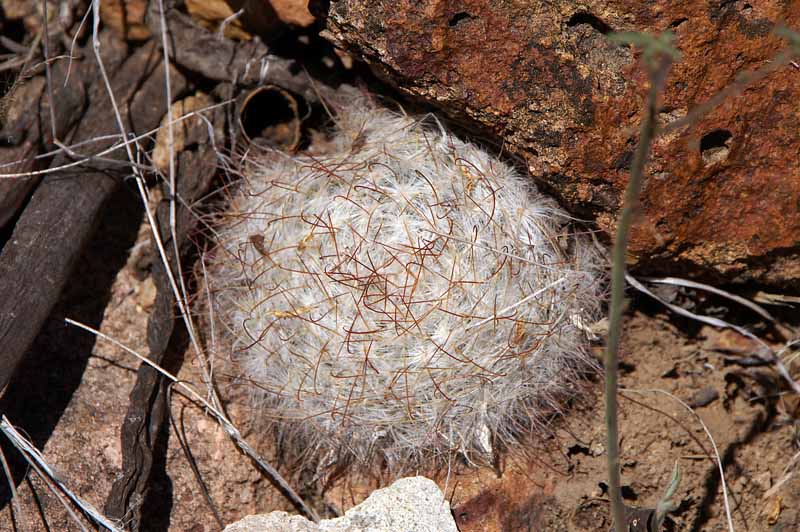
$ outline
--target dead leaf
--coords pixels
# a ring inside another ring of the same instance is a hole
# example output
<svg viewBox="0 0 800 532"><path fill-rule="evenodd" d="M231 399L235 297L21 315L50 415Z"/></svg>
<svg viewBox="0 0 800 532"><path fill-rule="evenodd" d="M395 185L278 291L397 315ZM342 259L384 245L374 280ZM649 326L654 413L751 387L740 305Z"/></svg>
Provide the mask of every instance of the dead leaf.
<svg viewBox="0 0 800 532"><path fill-rule="evenodd" d="M36 15L35 3L24 0L1 0L0 5L5 19L10 20L19 20L31 15Z"/></svg>
<svg viewBox="0 0 800 532"><path fill-rule="evenodd" d="M244 27L241 16L233 17L239 8L233 9L230 3L224 0L186 0L185 4L188 12L197 24L213 32L217 32L222 24L224 23L223 35L228 38L236 40L249 40L253 37Z"/></svg>
<svg viewBox="0 0 800 532"><path fill-rule="evenodd" d="M189 132L199 130L205 132L205 128L197 128L202 119L196 115L182 120L177 119L198 110L209 106L214 102L207 94L200 92L185 98L172 104L171 109L173 121L173 146L175 154L179 153L186 147L202 139L192 137ZM166 114L161 121L152 155L153 164L160 172L166 172L169 166L170 151L169 146L169 133L168 122L169 114Z"/></svg>
<svg viewBox="0 0 800 532"><path fill-rule="evenodd" d="M307 27L314 23L315 18L308 9L308 0L261 0L265 3L269 3L276 12L279 19L287 24L303 27Z"/></svg>
<svg viewBox="0 0 800 532"><path fill-rule="evenodd" d="M136 307L137 312L149 312L155 304L157 292L152 276L148 276L142 283L142 284L135 289Z"/></svg>
<svg viewBox="0 0 800 532"><path fill-rule="evenodd" d="M781 496L777 496L767 514L767 523L771 526L776 524L780 516L782 509L782 500Z"/></svg>
<svg viewBox="0 0 800 532"><path fill-rule="evenodd" d="M128 40L140 41L148 39L151 35L150 31L145 21L145 16L148 4L147 0L101 0L100 15L102 21L104 25L109 27L117 34Z"/></svg>

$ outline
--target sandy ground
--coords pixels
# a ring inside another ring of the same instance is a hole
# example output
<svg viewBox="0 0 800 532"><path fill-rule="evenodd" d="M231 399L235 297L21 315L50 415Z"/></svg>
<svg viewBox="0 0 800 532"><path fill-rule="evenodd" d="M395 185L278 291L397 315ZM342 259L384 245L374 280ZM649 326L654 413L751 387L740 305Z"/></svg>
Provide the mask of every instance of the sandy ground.
<svg viewBox="0 0 800 532"><path fill-rule="evenodd" d="M710 441L700 421L706 423L723 460L733 522L737 531L798 530L800 484L791 459L798 451L797 402L768 368L748 368L726 362L718 348L748 345L738 334L723 334L670 318L650 304L634 304L627 320L623 352L622 438L624 495L631 506L654 507L667 484L676 461L683 477L675 499L681 502L669 529L699 531L726 530L721 484ZM147 316L154 297L153 283L147 276L147 228L132 232L142 219L135 197L121 193L112 203L63 300L50 319L12 385L0 402L0 410L29 435L74 492L100 509L122 465L119 433L138 363L122 350L62 323L65 316L99 327L103 332L144 354ZM609 525L606 485L601 380L588 378L582 399L569 406L565 418L554 420L549 432L535 437L526 449L506 452L496 468L475 469L455 460L451 471L426 471L445 489L461 532L557 530L582 531L606 530ZM175 419L183 418L187 439L212 498L226 523L252 513L292 508L233 446L213 420L180 398L172 400ZM158 464L150 497L145 501L146 529L200 532L219 530L175 437L170 435L165 464ZM20 463L15 452L4 444L3 450L12 462L21 515L16 515L16 531L80 531L45 485ZM286 451L277 452L242 393L226 386L223 378L220 387L230 399L230 412L246 438L301 489L309 478L295 471ZM345 472L322 492L309 486L303 489L321 512L342 511L359 502L383 480L379 471L367 478ZM0 530L14 530L8 488L3 486ZM179 377L199 383L195 364L187 357ZM667 392L695 407L691 413L675 399L653 389Z"/></svg>

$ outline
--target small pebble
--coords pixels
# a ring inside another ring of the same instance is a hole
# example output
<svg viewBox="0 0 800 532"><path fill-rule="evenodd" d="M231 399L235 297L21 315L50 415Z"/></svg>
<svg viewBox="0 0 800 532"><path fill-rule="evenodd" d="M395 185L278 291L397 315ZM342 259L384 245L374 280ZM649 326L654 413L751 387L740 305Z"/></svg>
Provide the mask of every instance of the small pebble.
<svg viewBox="0 0 800 532"><path fill-rule="evenodd" d="M705 387L694 393L688 404L693 408L705 407L715 401L719 398L719 394L717 390L711 387Z"/></svg>

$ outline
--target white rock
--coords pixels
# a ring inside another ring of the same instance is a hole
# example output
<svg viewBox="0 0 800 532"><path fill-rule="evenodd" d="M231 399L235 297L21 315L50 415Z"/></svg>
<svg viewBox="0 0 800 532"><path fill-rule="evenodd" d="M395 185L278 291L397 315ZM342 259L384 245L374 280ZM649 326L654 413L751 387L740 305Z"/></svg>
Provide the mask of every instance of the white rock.
<svg viewBox="0 0 800 532"><path fill-rule="evenodd" d="M398 480L389 487L375 491L364 502L349 510L343 517L323 521L316 525L302 517L281 512L246 517L242 520L226 527L224 532L458 532L448 504L438 486L432 480L422 477L410 477Z"/></svg>

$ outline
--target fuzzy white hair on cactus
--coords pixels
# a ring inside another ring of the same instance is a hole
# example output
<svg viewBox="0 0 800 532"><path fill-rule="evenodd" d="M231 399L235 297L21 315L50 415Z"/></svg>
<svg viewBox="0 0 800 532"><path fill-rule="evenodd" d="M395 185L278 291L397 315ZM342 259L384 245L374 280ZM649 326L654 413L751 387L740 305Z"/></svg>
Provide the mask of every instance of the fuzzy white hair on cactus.
<svg viewBox="0 0 800 532"><path fill-rule="evenodd" d="M570 231L569 216L512 167L480 147L451 135L436 119L411 117L376 105L366 94L344 88L334 102L336 128L324 153L289 155L274 153L248 163L227 212L219 217L217 249L209 258L207 281L212 290L215 314L224 325L236 370L244 382L252 383L261 413L284 433L297 437L308 456L328 456L368 463L378 457L396 471L423 460L461 453L469 460L486 461L498 443L510 447L545 421L574 390L580 373L590 365L582 323L591 323L597 317L602 299L603 262L592 239Z"/></svg>

